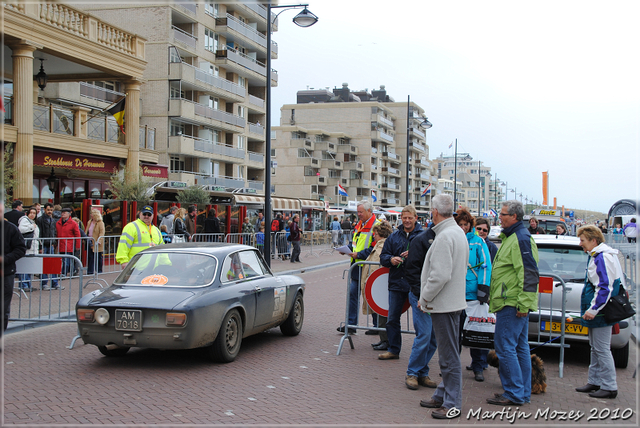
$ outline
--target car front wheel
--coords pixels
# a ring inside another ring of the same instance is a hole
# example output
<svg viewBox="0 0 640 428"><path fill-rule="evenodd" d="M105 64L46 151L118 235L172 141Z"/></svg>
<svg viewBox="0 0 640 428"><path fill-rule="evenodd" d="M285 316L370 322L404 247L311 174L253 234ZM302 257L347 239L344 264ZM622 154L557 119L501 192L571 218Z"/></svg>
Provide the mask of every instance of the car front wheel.
<svg viewBox="0 0 640 428"><path fill-rule="evenodd" d="M616 349L611 350L614 362L616 368L627 368L629 356L629 341L624 347Z"/></svg>
<svg viewBox="0 0 640 428"><path fill-rule="evenodd" d="M130 348L128 347L117 347L119 348L108 349L107 346L98 346L99 351L104 355L108 357L119 357L123 356L128 352Z"/></svg>
<svg viewBox="0 0 640 428"><path fill-rule="evenodd" d="M303 323L304 319L304 304L302 295L298 293L294 302L293 307L288 317L285 321L280 327L282 333L287 336L295 336L299 334L302 328Z"/></svg>
<svg viewBox="0 0 640 428"><path fill-rule="evenodd" d="M242 324L242 318L237 310L233 309L226 314L214 343L210 346L209 351L210 356L215 362L224 363L228 363L234 361L239 352L242 340L243 331Z"/></svg>

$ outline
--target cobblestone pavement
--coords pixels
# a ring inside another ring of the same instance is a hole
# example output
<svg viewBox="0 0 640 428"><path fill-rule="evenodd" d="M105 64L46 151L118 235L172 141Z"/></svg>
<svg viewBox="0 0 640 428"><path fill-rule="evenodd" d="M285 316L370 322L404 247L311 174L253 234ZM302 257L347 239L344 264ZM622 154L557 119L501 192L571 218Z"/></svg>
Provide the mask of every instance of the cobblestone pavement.
<svg viewBox="0 0 640 428"><path fill-rule="evenodd" d="M361 331L353 337L355 350L346 345L339 356L335 354L341 337L335 329L343 321L346 283L342 274L349 265L341 264L319 270L313 269L315 255L296 265L274 261L274 271L283 272L294 265L307 284L305 299L305 319L302 333L296 337L285 337L276 329L245 339L237 361L229 364L212 364L201 350L176 351L132 350L124 358L106 358L95 347L78 341L72 350L67 349L76 332L75 324L57 324L19 330L5 336L2 356L3 382L2 425L68 426L73 424L128 425L162 424L166 426L186 425L247 424L383 425L442 424L431 417L431 410L419 407L420 399L429 399L434 389L421 387L417 392L406 389L404 380L412 337L405 334L400 360L380 361L369 345L378 340L377 336L367 336ZM598 400L576 392L574 388L585 383L588 364L588 348L567 349L563 379L558 378L558 349L539 349L535 352L545 360L548 387L545 394L532 396L532 402L515 409L488 405L485 400L501 389L497 371L490 367L485 373L485 383L474 382L472 373L463 369L463 407L461 417L444 423L509 425L513 415L519 416L515 424L560 425L613 423L622 426L637 426L637 380L633 378L637 353L632 347L630 367L617 370L619 394L615 400ZM431 378L438 380L437 352L431 364ZM345 261L338 255L325 255L324 264ZM465 349L462 354L462 366L470 364L469 352ZM588 421L589 416L604 417L601 421Z"/></svg>

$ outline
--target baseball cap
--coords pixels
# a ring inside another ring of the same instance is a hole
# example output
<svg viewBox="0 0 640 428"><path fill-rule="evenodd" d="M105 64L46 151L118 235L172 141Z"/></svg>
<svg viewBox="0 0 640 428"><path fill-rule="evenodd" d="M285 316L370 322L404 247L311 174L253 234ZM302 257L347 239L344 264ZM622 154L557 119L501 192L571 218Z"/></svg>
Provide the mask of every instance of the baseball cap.
<svg viewBox="0 0 640 428"><path fill-rule="evenodd" d="M148 213L153 214L153 209L150 205L146 205L142 207L141 213Z"/></svg>

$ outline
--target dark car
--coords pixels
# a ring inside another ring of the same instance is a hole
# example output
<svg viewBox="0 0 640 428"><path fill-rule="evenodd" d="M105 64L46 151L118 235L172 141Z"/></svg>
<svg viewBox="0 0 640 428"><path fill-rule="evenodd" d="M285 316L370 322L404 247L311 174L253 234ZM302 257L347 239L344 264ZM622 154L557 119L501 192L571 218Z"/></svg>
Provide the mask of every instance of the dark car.
<svg viewBox="0 0 640 428"><path fill-rule="evenodd" d="M187 243L158 246L147 249L135 256L110 287L85 296L75 305L80 336L85 344L95 344L105 356L122 356L132 347L166 349L206 348L210 357L216 362L231 362L236 358L243 338L279 326L284 335L294 336L299 334L303 324L305 283L301 278L294 276L275 276L266 264L260 253L253 247L233 244Z"/></svg>

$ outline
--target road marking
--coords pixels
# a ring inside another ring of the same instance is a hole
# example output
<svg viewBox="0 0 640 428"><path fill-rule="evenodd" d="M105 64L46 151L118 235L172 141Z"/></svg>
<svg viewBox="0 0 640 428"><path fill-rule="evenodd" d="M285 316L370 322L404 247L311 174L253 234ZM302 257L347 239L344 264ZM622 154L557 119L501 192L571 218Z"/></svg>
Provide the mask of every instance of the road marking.
<svg viewBox="0 0 640 428"><path fill-rule="evenodd" d="M305 366L300 366L300 368L301 368L305 369L309 367Z"/></svg>
<svg viewBox="0 0 640 428"><path fill-rule="evenodd" d="M267 388L271 389L275 389L277 387L270 385L268 385Z"/></svg>
<svg viewBox="0 0 640 428"><path fill-rule="evenodd" d="M225 412L225 415L230 416L235 416L233 412L230 410L229 410Z"/></svg>
<svg viewBox="0 0 640 428"><path fill-rule="evenodd" d="M257 401L257 399L252 397L248 397L248 400L253 401Z"/></svg>

